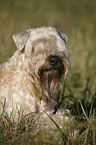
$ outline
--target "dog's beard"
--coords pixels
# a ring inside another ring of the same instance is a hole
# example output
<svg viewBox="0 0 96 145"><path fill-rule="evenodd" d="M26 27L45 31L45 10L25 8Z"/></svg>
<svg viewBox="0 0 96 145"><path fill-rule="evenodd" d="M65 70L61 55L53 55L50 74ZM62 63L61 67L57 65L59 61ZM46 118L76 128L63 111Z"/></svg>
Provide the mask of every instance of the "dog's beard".
<svg viewBox="0 0 96 145"><path fill-rule="evenodd" d="M57 99L56 101L58 93L59 82L58 71L54 70L52 71L45 71L43 74L43 76L41 82L42 90L45 96L45 101L50 102L52 100L54 100L56 103Z"/></svg>
<svg viewBox="0 0 96 145"><path fill-rule="evenodd" d="M64 68L63 64L58 68L51 68L49 67L48 69L48 65L46 69L42 68L40 72L40 82L43 94L44 94L43 99L45 102L50 103L52 101L56 103L54 104L58 104L59 90L61 81L63 77L64 72Z"/></svg>

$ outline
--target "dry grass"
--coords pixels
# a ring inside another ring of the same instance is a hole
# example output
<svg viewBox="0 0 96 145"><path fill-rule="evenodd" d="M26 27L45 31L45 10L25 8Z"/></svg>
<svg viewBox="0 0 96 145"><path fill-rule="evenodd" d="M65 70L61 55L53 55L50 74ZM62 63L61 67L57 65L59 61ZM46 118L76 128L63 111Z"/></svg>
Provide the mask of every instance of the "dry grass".
<svg viewBox="0 0 96 145"><path fill-rule="evenodd" d="M15 121L12 115L13 115L13 110L10 114L10 116L9 118L6 114L5 116L4 110L6 103L6 98L3 105L3 110L0 116L0 144L8 144L10 143L14 145L15 144L56 144L54 145L62 144L66 145L67 144L85 144L83 145L89 144L93 144L95 145L96 141L96 105L95 107L96 101L96 92L94 95L92 91L91 93L91 89L89 86L89 82L87 81L86 85L82 93L80 91L81 99L76 98L76 95L75 97L70 89L68 93L67 91L67 97L65 93L64 98L64 102L66 103L66 107L67 109L67 106L70 111L72 116L72 120L71 122L69 121L64 122L63 128L61 128L58 126L58 122L55 122L45 111L45 113L55 125L57 127L53 129L52 129L50 133L50 127L47 131L46 129L41 130L41 128L36 129L36 121L37 123L36 117L33 112L24 116L17 108L18 112L18 118L16 123ZM91 95L93 100L88 100L87 98L91 97ZM84 98L85 96L85 100Z"/></svg>

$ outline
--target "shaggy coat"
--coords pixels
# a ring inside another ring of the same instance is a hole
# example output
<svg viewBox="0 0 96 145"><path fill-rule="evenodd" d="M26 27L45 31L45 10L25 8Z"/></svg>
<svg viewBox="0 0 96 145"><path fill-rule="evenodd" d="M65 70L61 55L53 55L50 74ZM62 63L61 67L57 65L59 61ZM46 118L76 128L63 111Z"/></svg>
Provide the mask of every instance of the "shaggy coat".
<svg viewBox="0 0 96 145"><path fill-rule="evenodd" d="M68 69L70 66L70 56L68 50L66 46L67 38L65 34L58 32L55 28L47 27L49 28L43 27L42 28L32 29L26 30L28 31L18 33L14 35L13 36L14 41L18 49L10 59L6 62L1 65L0 66L0 109L2 113L4 101L5 99L5 104L4 111L9 115L12 110L15 118L17 113L19 109L21 111L25 114L32 112L34 112L37 114L42 114L41 117L42 118L45 116L48 118L44 112L44 111L48 113L49 115L54 114L53 117L58 124L58 120L63 120L62 117L61 113L62 111L58 109L59 104L62 99L62 97L60 97L60 91L61 85L64 81L67 75ZM44 123L44 119L41 119L43 122Z"/></svg>

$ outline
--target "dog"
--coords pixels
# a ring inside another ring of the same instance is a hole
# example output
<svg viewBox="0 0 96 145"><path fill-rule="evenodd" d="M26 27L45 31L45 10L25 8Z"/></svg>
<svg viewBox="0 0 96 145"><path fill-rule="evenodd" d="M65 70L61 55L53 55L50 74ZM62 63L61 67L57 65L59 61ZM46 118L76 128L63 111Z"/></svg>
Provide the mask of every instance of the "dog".
<svg viewBox="0 0 96 145"><path fill-rule="evenodd" d="M10 112L11 114L12 110L15 118L17 113L19 109L21 111L25 114L32 112L34 112L37 114L42 114L41 116L43 124L44 124L44 119L45 117L47 121L49 117L45 114L47 113L53 117L56 122L63 120L61 113L60 106L62 103L62 95L60 95L60 93L62 89L61 85L65 82L68 72L69 67L70 69L70 55L68 50L66 46L67 39L66 35L58 31L54 28L50 27L40 27L42 28L31 29L21 32L18 33L13 35L13 39L18 49L10 59L6 62L0 65L0 109L2 113L3 108L5 113L10 116ZM5 106L4 104L5 101ZM49 120L47 123L48 124Z"/></svg>

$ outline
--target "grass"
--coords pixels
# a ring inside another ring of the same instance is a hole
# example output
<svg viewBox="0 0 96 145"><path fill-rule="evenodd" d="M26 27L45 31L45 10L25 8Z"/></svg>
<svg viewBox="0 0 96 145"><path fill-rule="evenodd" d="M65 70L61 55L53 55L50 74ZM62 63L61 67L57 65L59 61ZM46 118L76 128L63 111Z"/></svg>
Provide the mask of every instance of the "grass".
<svg viewBox="0 0 96 145"><path fill-rule="evenodd" d="M74 1L69 0L65 1L66 0L47 0L49 1L41 0L42 1L34 0L36 1L30 0L5 0L0 2L0 63L4 62L10 57L11 57L16 50L16 47L12 39L12 34L31 28L43 26L48 26L50 25L57 28L59 31L63 32L67 35L68 39L67 47L68 47L70 52L72 64L71 65L72 69L71 73L69 72L65 91L64 96L64 101L67 107L70 109L71 113L74 117L71 123L68 122L64 124L66 128L59 129L58 123L53 120L48 116L51 120L57 126L57 130L55 130L53 134L49 134L46 132L42 132L39 130L38 132L34 132L33 125L35 121L34 114L35 113L26 115L28 116L24 116L18 111L19 116L17 124L12 119L12 112L9 117L4 115L4 109L0 116L0 144L4 145L5 144L66 144L82 144L86 145L93 144L95 145L96 139L96 62L95 64L96 58L96 50L95 52L96 46L96 0L87 1L89 0L72 0ZM56 131L60 133L59 139L54 138ZM79 131L75 134L76 130Z"/></svg>
<svg viewBox="0 0 96 145"><path fill-rule="evenodd" d="M76 97L73 96L73 98L70 90L70 94L67 96L65 96L65 98L64 103L65 101L67 105L68 104L68 100L71 100L71 104L70 101L68 106L67 106L71 113L72 117L73 118L69 121L65 121L64 123L64 127L62 128L59 127L57 122L54 121L51 116L50 116L45 112L44 112L48 117L53 122L57 129L54 128L52 132L54 132L49 134L46 130L41 131L41 130L39 127L37 131L35 129L36 117L34 114L35 112L28 114L24 116L17 108L18 113L18 117L16 122L14 121L13 114L13 110L10 114L10 117L9 117L4 113L4 109L6 105L6 98L3 105L3 110L0 116L0 144L10 144L8 143L15 144L57 144L65 144L63 145L70 144L85 144L83 145L89 144L93 144L95 145L96 141L96 105L95 107L96 101L96 100L95 96L93 102L87 102L88 106L85 106L83 98L78 100ZM83 91L83 94L87 89L87 85ZM59 135L59 138L57 137L56 133L60 134ZM73 99L70 98L72 97Z"/></svg>

